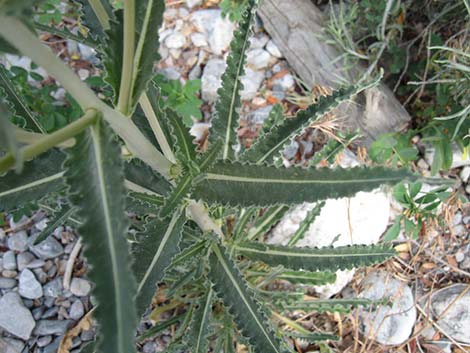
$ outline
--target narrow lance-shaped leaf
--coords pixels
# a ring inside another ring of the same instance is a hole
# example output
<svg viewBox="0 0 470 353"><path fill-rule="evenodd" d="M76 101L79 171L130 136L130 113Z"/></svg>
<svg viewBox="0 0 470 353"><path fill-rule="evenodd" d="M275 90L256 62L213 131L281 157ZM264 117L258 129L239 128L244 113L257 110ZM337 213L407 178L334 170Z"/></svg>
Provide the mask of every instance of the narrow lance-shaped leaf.
<svg viewBox="0 0 470 353"><path fill-rule="evenodd" d="M65 165L66 169L65 180L69 187L69 200L77 209L77 215L83 223L78 230L86 245L86 255L90 265L89 275L96 285L94 292L98 305L96 317L101 325L97 350L105 352L125 353L134 352L134 331L137 320L133 302L136 285L130 269L131 261L126 237L128 229L128 221L125 211L125 194L123 168L120 147L110 129L101 119L90 130L78 136L76 145L71 149Z"/></svg>
<svg viewBox="0 0 470 353"><path fill-rule="evenodd" d="M11 81L8 75L7 71L4 66L0 64L0 95L5 99L5 103L8 105L9 110L13 115L18 117L24 120L25 124L25 128L30 129L33 131L38 132L45 134L46 132L40 123L37 116L31 111L26 102L22 99L21 95L17 90L14 85Z"/></svg>
<svg viewBox="0 0 470 353"><path fill-rule="evenodd" d="M216 293L223 301L227 307L242 335L246 337L252 347L254 352L259 353L274 353L289 352L283 342L274 334L273 329L269 327L268 321L266 317L260 309L259 305L248 291L245 281L234 263L228 256L220 245L214 243L212 246L212 251L209 258L210 264L209 277Z"/></svg>
<svg viewBox="0 0 470 353"><path fill-rule="evenodd" d="M383 304L376 301L364 298L348 298L344 299L329 299L323 300L319 299L303 300L283 306L286 311L295 311L299 310L314 311L319 313L328 312L335 312L346 313L350 312L352 308L355 308L360 306L367 307L374 305Z"/></svg>
<svg viewBox="0 0 470 353"><path fill-rule="evenodd" d="M273 127L270 133L262 136L264 138L255 140L252 146L242 154L241 159L244 160L255 161L259 164L266 162L272 162L274 157L282 151L291 138L300 133L313 122L319 119L343 102L348 100L352 97L365 89L377 84L378 80L365 85L357 85L339 89L330 96L320 97L317 103L310 106L305 110L300 110L294 118L284 119L283 123Z"/></svg>
<svg viewBox="0 0 470 353"><path fill-rule="evenodd" d="M300 240L304 238L305 234L308 230L310 226L319 215L325 203L324 202L320 202L320 203L316 205L308 212L306 217L301 223L299 227L289 241L287 245L290 246L295 246Z"/></svg>
<svg viewBox="0 0 470 353"><path fill-rule="evenodd" d="M179 245L182 234L182 230L185 220L184 214L178 209L172 217L165 220L155 219L146 226L145 232L138 237L138 241L133 244L133 255L135 259L133 269L138 283L136 300L137 300L138 313L142 314L149 305L156 290L156 284L164 278L165 271L170 264L174 256L179 253Z"/></svg>
<svg viewBox="0 0 470 353"><path fill-rule="evenodd" d="M300 247L289 247L277 245L271 245L254 242L246 242L234 245L235 250L240 254L254 261L260 261L272 266L277 266L281 265L286 268L294 270L321 271L331 271L348 269L380 263L397 254L394 249L387 245L372 245L370 246L360 245L337 247L314 248Z"/></svg>
<svg viewBox="0 0 470 353"><path fill-rule="evenodd" d="M99 46L99 42L98 42L91 36L85 37L79 32L76 34L72 33L67 27L59 28L53 26L45 25L34 21L34 27L38 30L46 32L62 38L72 40L90 47L95 49Z"/></svg>
<svg viewBox="0 0 470 353"><path fill-rule="evenodd" d="M138 35L138 41L136 41L136 47L134 67L134 75L133 79L134 83L132 96L133 100L132 104L134 107L152 77L153 66L160 58L158 53L159 41L158 29L160 28L163 21L163 15L165 7L165 2L161 0L136 0L136 24Z"/></svg>
<svg viewBox="0 0 470 353"><path fill-rule="evenodd" d="M326 271L324 272L317 271L313 272L309 271L291 271L287 270L275 276L274 278L288 281L294 284L313 285L322 285L336 281L336 275L334 272L330 272ZM249 276L260 276L264 277L270 274L266 272L256 271L250 271L246 274Z"/></svg>
<svg viewBox="0 0 470 353"><path fill-rule="evenodd" d="M252 228L249 229L246 239L249 240L255 240L259 237L263 235L277 223L284 215L288 211L289 207L283 205L279 205L267 209L261 217L259 217L257 221Z"/></svg>
<svg viewBox="0 0 470 353"><path fill-rule="evenodd" d="M92 1L88 0L72 0L80 5L80 10L79 14L81 23L89 29L88 35L94 40L98 40L104 43L106 37L105 32L108 28L109 24L109 20L113 18L111 3L105 0L96 0ZM105 25L103 28L103 23Z"/></svg>
<svg viewBox="0 0 470 353"><path fill-rule="evenodd" d="M249 39L252 33L252 27L255 17L256 8L258 0L249 0L249 4L235 33L231 45L231 51L228 57L226 70L222 77L222 86L218 91L218 100L215 106L215 114L212 120L211 140L219 138L223 139L223 145L222 158L227 159L233 157L233 145L237 145L237 134L236 130L239 123L239 110L241 106L240 90L242 89L242 84L240 80L244 73L244 68L246 57L245 51L249 48Z"/></svg>
<svg viewBox="0 0 470 353"><path fill-rule="evenodd" d="M405 169L388 169L380 167L360 167L349 169L306 169L297 167L283 168L262 165L258 166L225 161L217 161L197 185L192 193L194 197L212 203L234 206L267 206L277 204L296 204L306 202L313 202L328 198L334 198L351 196L360 191L372 190L383 184L395 184L405 179L413 179L413 175Z"/></svg>
<svg viewBox="0 0 470 353"><path fill-rule="evenodd" d="M177 157L181 162L186 164L191 163L196 160L197 155L196 152L196 146L193 142L194 138L189 134L187 127L183 124L183 120L176 113L170 109L166 109L166 116L171 127L171 131L174 136L174 140L177 142L175 147Z"/></svg>
<svg viewBox="0 0 470 353"><path fill-rule="evenodd" d="M275 127L283 123L285 118L283 112L283 107L281 103L276 103L273 107L268 116L263 122L262 126L258 133L256 140L252 143L256 143L258 141L262 141L266 136L270 134L271 130ZM257 162L255 154L251 155L243 152L247 151L245 150L240 154L239 159L243 161L247 161L253 163ZM256 159L250 159L254 157Z"/></svg>
<svg viewBox="0 0 470 353"><path fill-rule="evenodd" d="M192 353L207 353L209 343L208 338L210 331L211 316L212 312L213 290L209 287L205 295L201 297L198 303L198 306L194 312L187 337L187 343L191 350Z"/></svg>
<svg viewBox="0 0 470 353"><path fill-rule="evenodd" d="M40 243L45 240L48 236L52 234L56 228L63 225L68 219L68 218L72 216L75 210L73 207L68 206L64 206L60 211L59 210L52 220L48 224L46 228L42 230L35 240L33 245L36 245Z"/></svg>
<svg viewBox="0 0 470 353"><path fill-rule="evenodd" d="M65 158L63 153L58 150L52 150L31 161L24 164L21 174L17 174L15 171L11 171L0 177L0 211L13 209L34 200L38 200L47 194L58 191L64 187L62 178L63 176L62 164Z"/></svg>

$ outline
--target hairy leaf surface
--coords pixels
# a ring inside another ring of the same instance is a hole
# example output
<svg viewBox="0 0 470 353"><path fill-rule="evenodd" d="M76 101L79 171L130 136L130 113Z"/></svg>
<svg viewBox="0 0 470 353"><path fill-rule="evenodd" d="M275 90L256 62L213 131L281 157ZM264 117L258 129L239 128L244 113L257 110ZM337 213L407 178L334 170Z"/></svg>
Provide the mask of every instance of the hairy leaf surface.
<svg viewBox="0 0 470 353"><path fill-rule="evenodd" d="M304 300L294 303L283 306L286 311L298 311L296 310L314 311L319 313L330 312L335 312L346 313L350 312L352 308L355 308L361 306L367 307L378 304L377 302L369 299L361 298L344 298L339 299L324 299L326 300L318 299Z"/></svg>
<svg viewBox="0 0 470 353"><path fill-rule="evenodd" d="M348 269L380 263L397 254L394 249L388 245L369 245L371 246L360 245L337 247L314 248L300 247L289 247L277 245L272 245L254 242L246 242L235 245L235 250L240 254L254 261L260 261L272 266L277 266L281 265L286 268L294 270L321 271L331 271Z"/></svg>
<svg viewBox="0 0 470 353"><path fill-rule="evenodd" d="M277 204L296 204L306 202L314 202L322 199L344 197L353 195L359 191L373 190L383 184L395 184L413 176L405 169L387 169L382 167L342 169L306 169L295 167L287 168L278 168L271 166L257 166L232 162L225 162L219 161L214 164L194 189L193 196L206 202L234 206L265 206Z"/></svg>
<svg viewBox="0 0 470 353"><path fill-rule="evenodd" d="M209 259L210 263L209 277L214 287L215 292L224 302L243 336L246 337L256 353L279 353L288 351L278 337L273 333L273 329L269 327L267 319L260 309L259 305L248 291L244 280L235 264L229 257L221 246L214 243L212 246L212 251Z"/></svg>
<svg viewBox="0 0 470 353"><path fill-rule="evenodd" d="M252 33L252 27L255 17L256 8L258 0L249 0L249 3L240 23L238 28L234 34L234 38L230 46L231 50L227 60L227 67L225 72L222 77L222 86L218 91L218 99L215 106L215 114L212 121L211 139L221 138L223 141L222 159L227 159L233 157L233 145L237 145L237 134L236 130L239 123L239 110L241 106L240 90L243 88L240 79L244 72L244 68L246 57L245 53L249 46L249 39Z"/></svg>
<svg viewBox="0 0 470 353"><path fill-rule="evenodd" d="M14 171L10 171L0 177L0 210L2 211L19 207L31 201L38 200L47 194L60 190L64 187L62 164L65 158L63 153L58 150L52 150L25 164L20 175Z"/></svg>
<svg viewBox="0 0 470 353"><path fill-rule="evenodd" d="M83 223L78 230L86 245L86 255L91 266L89 275L96 285L93 293L99 304L96 311L96 317L101 324L97 349L106 352L125 353L134 352L134 332L137 321L133 301L135 293L135 281L130 269L131 260L126 237L128 229L128 221L125 211L125 194L123 165L120 155L120 147L110 129L101 119L89 130L78 136L76 145L71 149L65 165L66 169L65 180L69 187L69 198L72 204L77 207L77 216Z"/></svg>
<svg viewBox="0 0 470 353"><path fill-rule="evenodd" d="M185 222L185 215L179 210L173 214L173 217L163 220L155 219L148 224L144 233L139 235L137 242L133 246L133 255L135 259L133 269L138 283L136 300L139 314L142 314L149 305L156 290L156 284L162 280L164 276L166 268L170 265L173 258L179 251L179 245L181 238L183 226Z"/></svg>
<svg viewBox="0 0 470 353"><path fill-rule="evenodd" d="M192 353L207 353L209 344L208 340L208 336L210 332L210 326L212 310L213 292L209 286L205 295L201 297L198 302L198 306L194 312L187 337L187 341Z"/></svg>

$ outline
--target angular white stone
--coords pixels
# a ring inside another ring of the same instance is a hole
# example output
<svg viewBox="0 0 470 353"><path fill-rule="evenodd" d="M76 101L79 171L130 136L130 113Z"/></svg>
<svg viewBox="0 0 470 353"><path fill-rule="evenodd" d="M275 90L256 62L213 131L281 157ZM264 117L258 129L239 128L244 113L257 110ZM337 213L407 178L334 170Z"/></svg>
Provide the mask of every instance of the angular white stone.
<svg viewBox="0 0 470 353"><path fill-rule="evenodd" d="M406 283L399 281L383 271L378 271L369 274L366 279L362 282L362 290L359 297L374 300L390 299L391 304L378 306L374 311L369 308L358 308L359 316L360 329L364 335L384 345L397 345L406 341L411 335L416 319L417 312L414 302L414 297L410 288Z"/></svg>
<svg viewBox="0 0 470 353"><path fill-rule="evenodd" d="M183 47L186 43L186 39L184 35L179 32L174 32L166 37L165 42L166 47L170 49L178 49Z"/></svg>
<svg viewBox="0 0 470 353"><path fill-rule="evenodd" d="M247 65L257 70L261 70L267 67L270 63L272 59L271 55L265 50L263 49L254 49L247 52Z"/></svg>
<svg viewBox="0 0 470 353"><path fill-rule="evenodd" d="M263 71L259 71L253 70L248 67L245 71L245 75L240 79L243 85L243 89L240 93L242 100L249 100L253 99L256 95L265 77L265 73Z"/></svg>
<svg viewBox="0 0 470 353"><path fill-rule="evenodd" d="M21 273L19 277L19 294L23 297L29 299L37 299L43 296L43 290L41 285L31 270L25 268Z"/></svg>
<svg viewBox="0 0 470 353"><path fill-rule="evenodd" d="M201 80L202 81L201 88L203 101L204 100L209 103L214 103L217 98L217 91L221 84L221 79L222 75L225 71L226 65L225 61L221 59L210 59L205 66Z"/></svg>
<svg viewBox="0 0 470 353"><path fill-rule="evenodd" d="M10 333L25 340L29 339L35 326L35 322L31 313L24 305L18 294L14 292L8 292L0 300L0 326Z"/></svg>
<svg viewBox="0 0 470 353"><path fill-rule="evenodd" d="M386 231L389 222L390 210L390 197L379 189L371 192L359 192L352 198L327 199L320 214L305 233L305 237L296 245L311 247L340 246L358 244L364 244L368 245L377 243L382 234ZM283 220L274 228L268 242L275 244L286 244L298 228L300 224L314 205L306 203L295 208L285 216ZM315 290L323 297L329 297L339 292L352 278L354 271L337 271L337 279L335 283L322 286L316 286Z"/></svg>
<svg viewBox="0 0 470 353"><path fill-rule="evenodd" d="M282 58L283 56L279 49L271 39L267 44L266 46L266 50L273 56L277 58Z"/></svg>

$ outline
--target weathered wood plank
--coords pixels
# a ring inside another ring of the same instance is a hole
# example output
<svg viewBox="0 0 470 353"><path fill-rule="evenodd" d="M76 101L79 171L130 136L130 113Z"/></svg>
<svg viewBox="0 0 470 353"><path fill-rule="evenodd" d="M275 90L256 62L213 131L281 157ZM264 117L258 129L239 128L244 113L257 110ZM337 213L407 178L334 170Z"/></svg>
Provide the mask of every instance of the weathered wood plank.
<svg viewBox="0 0 470 353"><path fill-rule="evenodd" d="M309 0L263 0L259 13L265 28L281 51L292 68L303 81L311 87L315 85L327 86L335 88L346 82L353 82L351 80L366 69L361 67L348 68L337 58L341 55L334 47L324 42L321 37L324 18L323 13ZM411 117L386 85L382 84L378 87L370 89L355 98L354 102L343 104L336 113L338 117L343 118L345 128L355 129L360 128L364 136L364 143L369 144L379 135L386 132L397 131L406 125Z"/></svg>

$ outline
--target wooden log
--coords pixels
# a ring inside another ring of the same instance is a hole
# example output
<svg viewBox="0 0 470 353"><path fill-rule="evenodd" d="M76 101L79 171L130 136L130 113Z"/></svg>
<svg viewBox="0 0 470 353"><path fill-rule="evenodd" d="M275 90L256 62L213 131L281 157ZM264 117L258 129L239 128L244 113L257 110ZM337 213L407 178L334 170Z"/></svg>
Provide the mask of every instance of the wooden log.
<svg viewBox="0 0 470 353"><path fill-rule="evenodd" d="M365 67L347 68L339 58L340 54L336 48L324 42L322 38L322 31L324 23L324 15L321 10L316 7L311 0L264 0L258 12L263 22L264 27L285 57L289 64L301 79L309 86L319 85L335 88L346 82L353 83L353 79L365 71ZM354 130L359 128L364 136L363 143L368 145L382 133L397 131L405 127L410 120L410 116L388 87L383 84L362 93L354 98L353 102L342 104L335 113L342 120L344 128Z"/></svg>

